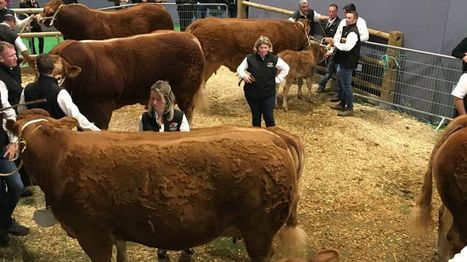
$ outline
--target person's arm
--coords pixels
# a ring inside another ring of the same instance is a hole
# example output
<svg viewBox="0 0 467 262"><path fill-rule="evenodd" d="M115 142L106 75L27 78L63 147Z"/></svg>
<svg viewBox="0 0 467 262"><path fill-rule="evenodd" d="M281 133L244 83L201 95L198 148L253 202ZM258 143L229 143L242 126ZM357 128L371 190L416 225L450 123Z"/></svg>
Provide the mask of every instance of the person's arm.
<svg viewBox="0 0 467 262"><path fill-rule="evenodd" d="M459 98L455 96L453 96L453 102L457 111L459 114L460 115L465 115L466 113L463 99Z"/></svg>
<svg viewBox="0 0 467 262"><path fill-rule="evenodd" d="M24 19L22 19L22 20L17 17L15 13L16 27L17 29L21 31L22 31L23 27L27 25L28 22L29 24L30 19L34 19L35 17L35 15L33 14L29 16Z"/></svg>
<svg viewBox="0 0 467 262"><path fill-rule="evenodd" d="M322 15L314 10L314 22L321 23L319 22L323 22L329 20L329 17L324 15Z"/></svg>
<svg viewBox="0 0 467 262"><path fill-rule="evenodd" d="M291 17L288 18L288 20L294 22L298 19L300 15L299 16L299 12L297 9L297 11L293 13Z"/></svg>
<svg viewBox="0 0 467 262"><path fill-rule="evenodd" d="M359 31L360 37L360 41L362 41L363 42L368 40L369 38L369 33L368 28L366 22L363 18L358 18L357 23L357 27Z"/></svg>
<svg viewBox="0 0 467 262"><path fill-rule="evenodd" d="M9 144L7 145L7 149L3 156L8 158L12 162L17 154L18 146L17 144L18 138L18 137L9 131L6 127L6 123L7 119L16 120L16 114L13 108L8 108L10 109L7 109L2 112L4 115L2 123L2 127L6 132L9 140ZM3 81L0 81L0 90L1 104L3 108L11 107L10 103L8 101L8 92L6 86Z"/></svg>
<svg viewBox="0 0 467 262"><path fill-rule="evenodd" d="M21 93L19 102L20 106L19 104L17 108L18 113L20 113L25 110L27 110L27 106L23 104L25 103L24 88Z"/></svg>
<svg viewBox="0 0 467 262"><path fill-rule="evenodd" d="M60 108L65 114L65 115L73 117L78 121L78 125L82 130L89 131L99 131L101 130L88 120L85 116L81 114L78 108L74 103L69 93L64 89L62 89L59 93L57 97L57 102Z"/></svg>
<svg viewBox="0 0 467 262"><path fill-rule="evenodd" d="M278 69L278 73L275 78L275 83L277 84L283 81L287 75L289 71L290 67L289 66L285 61L280 58L279 57L276 66L277 71Z"/></svg>
<svg viewBox="0 0 467 262"><path fill-rule="evenodd" d="M453 258L447 261L450 262L460 262L467 261L467 247L464 247L459 253L455 254Z"/></svg>
<svg viewBox="0 0 467 262"><path fill-rule="evenodd" d="M180 127L180 132L189 132L190 130L189 122L188 121L185 114L183 114L182 121Z"/></svg>
<svg viewBox="0 0 467 262"><path fill-rule="evenodd" d="M334 41L334 46L338 49L342 51L348 51L352 50L357 43L358 41L358 36L355 32L351 32L347 35L345 43L335 42Z"/></svg>
<svg viewBox="0 0 467 262"><path fill-rule="evenodd" d="M336 43L340 42L340 40L342 36L342 34L343 28L345 24L345 20L341 20L336 30L336 32L333 38L334 43Z"/></svg>
<svg viewBox="0 0 467 262"><path fill-rule="evenodd" d="M238 67L237 70L237 75L246 83L252 83L252 81L254 81L251 75L246 71L248 68L247 56Z"/></svg>

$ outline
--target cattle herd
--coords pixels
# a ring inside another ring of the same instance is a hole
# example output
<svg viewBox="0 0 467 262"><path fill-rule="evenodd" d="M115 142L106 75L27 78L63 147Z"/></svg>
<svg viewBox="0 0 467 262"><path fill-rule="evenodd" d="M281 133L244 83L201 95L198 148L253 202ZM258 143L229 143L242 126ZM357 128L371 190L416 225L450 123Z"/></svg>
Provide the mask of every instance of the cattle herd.
<svg viewBox="0 0 467 262"><path fill-rule="evenodd" d="M16 122L8 122L6 126L21 138L27 146L22 153L25 168L36 176L37 183L43 191L56 219L70 236L75 238L92 261L111 261L113 244L117 247L117 261L126 261L126 240L158 248L180 250L204 244L231 231L243 239L251 261L270 261L273 253L272 245L275 235L281 235L287 240L279 245L299 251L304 248L305 235L297 223L298 184L304 167L304 146L298 137L280 128L263 129L229 126L196 129L188 133L75 132L76 121L70 118L52 119L38 109L19 115ZM170 14L160 4L139 4L133 7L110 12L92 10L81 4L63 5L62 0L51 0L44 8L43 16L48 24L56 27L66 39L50 51L58 66L55 75L64 78L64 85L83 114L100 128L107 129L114 110L135 103L146 104L150 86L158 80L166 80L171 84L178 105L190 120L198 100L203 96L206 81L223 65L234 72L244 57L251 52L258 35L266 35L271 39L275 51L292 67L284 89L282 109L287 110L287 95L290 85L298 78L306 79L308 89L307 98L311 97L312 71L321 51L311 46L304 23L288 21L208 18L196 20L183 32L175 32ZM467 171L465 148L467 118L459 118L452 122L434 148L420 198L412 215L412 225L428 226L431 221L432 177L444 204L440 210L439 261L446 261L467 244L467 221L463 215L467 212ZM310 261L334 261L340 256L336 249L327 249L319 252ZM290 259L280 261L303 261Z"/></svg>

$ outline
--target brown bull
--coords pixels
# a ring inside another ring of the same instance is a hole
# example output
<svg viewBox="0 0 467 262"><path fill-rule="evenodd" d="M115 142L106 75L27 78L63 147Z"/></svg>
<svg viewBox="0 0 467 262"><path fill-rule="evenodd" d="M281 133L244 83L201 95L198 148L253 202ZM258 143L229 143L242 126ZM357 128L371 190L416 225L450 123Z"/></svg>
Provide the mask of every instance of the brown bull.
<svg viewBox="0 0 467 262"><path fill-rule="evenodd" d="M147 104L150 86L158 80L167 80L170 84L178 105L186 114L189 120L191 120L194 104L194 97L203 85L203 78L205 62L201 48L196 38L191 33L167 31L159 31L154 33L99 41L95 40L80 41L68 40L57 45L50 53L57 61L55 76L65 78L64 85L83 114L100 128L107 128L113 111L123 106L138 103Z"/></svg>
<svg viewBox="0 0 467 262"><path fill-rule="evenodd" d="M49 17L44 24L48 26L52 25L60 31L65 39L72 39L76 40L93 39L97 40L149 33L156 30L164 29L173 30L173 22L171 16L163 6L159 4L142 4L129 8L122 9L115 11L103 11L93 10L81 4L77 4L63 5L63 0L51 0L44 6L42 17Z"/></svg>
<svg viewBox="0 0 467 262"><path fill-rule="evenodd" d="M252 53L254 44L260 35L266 36L272 41L274 53L277 53L283 50L301 50L308 46L308 38L305 32L309 30L303 25L308 25L308 22L294 22L283 20L266 20L238 19L233 18L229 19L211 18L199 19L195 21L186 29L198 38L202 45L206 60L205 82L222 65L228 67L232 72L236 72L238 66L247 54Z"/></svg>
<svg viewBox="0 0 467 262"><path fill-rule="evenodd" d="M435 179L437 190L445 207L442 206L439 213L440 221L438 248L439 261L444 262L460 251L463 247L467 245L467 148L467 116L462 116L455 119L448 126L436 143L431 155L428 168L424 180L422 190L410 217L411 229L419 233L426 233L426 229L432 225L431 213L432 211L432 179Z"/></svg>
<svg viewBox="0 0 467 262"><path fill-rule="evenodd" d="M8 128L18 135L26 147L22 154L25 167L34 174L49 203L56 218L67 232L76 237L80 245L92 261L111 261L112 244L124 240L166 249L184 249L206 243L221 235L228 228L235 227L241 232L248 254L252 261L270 261L272 241L275 234L284 224L297 230L295 206L298 200L297 169L287 143L278 135L265 129L237 127L218 127L194 130L188 133L165 133L143 132L136 133L96 132L77 132L65 129L77 123L69 117L57 120L37 114L38 110L30 110L19 116L17 122L8 122ZM282 137L287 133L281 130Z"/></svg>

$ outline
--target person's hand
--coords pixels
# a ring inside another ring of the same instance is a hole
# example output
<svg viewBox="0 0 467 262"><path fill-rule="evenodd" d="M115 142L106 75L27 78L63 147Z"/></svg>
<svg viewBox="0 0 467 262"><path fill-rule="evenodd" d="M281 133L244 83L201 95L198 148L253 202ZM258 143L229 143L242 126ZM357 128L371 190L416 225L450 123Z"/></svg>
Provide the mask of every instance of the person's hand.
<svg viewBox="0 0 467 262"><path fill-rule="evenodd" d="M248 73L243 77L244 82L247 83L251 83L255 81L254 77L250 75L252 74Z"/></svg>
<svg viewBox="0 0 467 262"><path fill-rule="evenodd" d="M18 144L16 143L10 143L7 145L7 149L4 155L2 156L8 158L9 161L11 161L15 160L16 157L18 152Z"/></svg>
<svg viewBox="0 0 467 262"><path fill-rule="evenodd" d="M33 20L37 20L37 18L35 14L31 14L29 17L29 19Z"/></svg>
<svg viewBox="0 0 467 262"><path fill-rule="evenodd" d="M326 59L332 55L334 53L330 52L326 52L324 56L325 60Z"/></svg>

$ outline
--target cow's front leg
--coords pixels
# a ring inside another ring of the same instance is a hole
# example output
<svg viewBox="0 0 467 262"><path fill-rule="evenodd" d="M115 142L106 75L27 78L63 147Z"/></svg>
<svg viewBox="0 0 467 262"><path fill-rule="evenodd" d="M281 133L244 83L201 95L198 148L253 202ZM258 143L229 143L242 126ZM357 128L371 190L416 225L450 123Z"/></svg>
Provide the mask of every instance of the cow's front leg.
<svg viewBox="0 0 467 262"><path fill-rule="evenodd" d="M291 83L288 81L287 80L283 88L282 97L282 108L284 111L288 111L288 94L290 89Z"/></svg>
<svg viewBox="0 0 467 262"><path fill-rule="evenodd" d="M297 80L297 98L299 99L303 99L302 88L303 83L303 79L300 77L298 77Z"/></svg>
<svg viewBox="0 0 467 262"><path fill-rule="evenodd" d="M77 234L77 238L80 245L85 252L88 256L93 262L111 262L112 254L112 248L113 242L109 232L101 231L97 234L94 232L96 231L90 232L86 230L86 232L82 232L82 230L76 230Z"/></svg>
<svg viewBox="0 0 467 262"><path fill-rule="evenodd" d="M313 78L311 77L307 77L306 80L307 90L307 94L306 101L311 102L312 102L311 96L312 98L312 92Z"/></svg>

